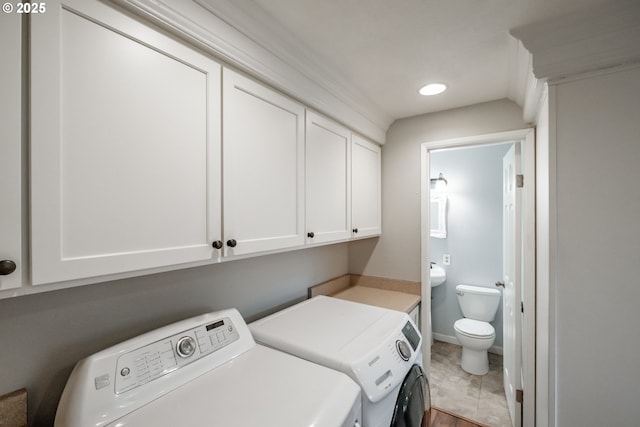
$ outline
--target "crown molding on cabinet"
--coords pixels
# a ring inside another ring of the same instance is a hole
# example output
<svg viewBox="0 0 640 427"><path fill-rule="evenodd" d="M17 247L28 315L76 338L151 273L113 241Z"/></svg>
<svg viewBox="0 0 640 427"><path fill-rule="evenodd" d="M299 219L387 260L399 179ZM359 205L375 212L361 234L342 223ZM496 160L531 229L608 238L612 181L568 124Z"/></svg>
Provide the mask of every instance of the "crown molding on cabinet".
<svg viewBox="0 0 640 427"><path fill-rule="evenodd" d="M299 43L261 9L244 1L210 0L195 0L180 2L164 0L118 0L119 3L155 21L164 27L196 44L226 62L258 78L316 110L342 123L348 127L380 144L384 144L387 130L393 119L358 92L344 79L318 61Z"/></svg>
<svg viewBox="0 0 640 427"><path fill-rule="evenodd" d="M511 35L521 41L524 47L531 53L534 78L550 81L597 70L640 61L640 3L636 0L623 0L610 2L544 22L527 25L510 30Z"/></svg>
<svg viewBox="0 0 640 427"><path fill-rule="evenodd" d="M542 96L545 80L536 78L533 72L533 68L532 63L533 59L531 54L524 46L522 42L510 36L510 68L509 72L510 78L508 92L508 98L523 108L523 120L528 123L534 123L542 100Z"/></svg>

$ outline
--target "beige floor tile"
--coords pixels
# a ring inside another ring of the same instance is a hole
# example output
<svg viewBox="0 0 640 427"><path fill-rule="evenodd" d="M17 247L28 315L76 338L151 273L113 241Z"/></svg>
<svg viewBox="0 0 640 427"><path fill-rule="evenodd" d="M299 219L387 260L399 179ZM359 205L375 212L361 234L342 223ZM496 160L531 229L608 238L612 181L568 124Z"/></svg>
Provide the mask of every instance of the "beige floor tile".
<svg viewBox="0 0 640 427"><path fill-rule="evenodd" d="M440 386L439 389L434 403L433 401L433 406L470 418L477 412L478 398L461 394L459 388L448 385Z"/></svg>
<svg viewBox="0 0 640 427"><path fill-rule="evenodd" d="M478 409L476 417L477 420L494 427L511 427L511 422L505 400L504 396L494 396L496 395L489 396L483 395L479 401Z"/></svg>
<svg viewBox="0 0 640 427"><path fill-rule="evenodd" d="M492 427L510 427L511 424L504 393L502 371L502 356L489 353L490 370L488 374L481 376L469 374L460 368L461 347L453 344L436 341L432 347L432 355L430 376L431 398L432 405L470 419L479 421Z"/></svg>

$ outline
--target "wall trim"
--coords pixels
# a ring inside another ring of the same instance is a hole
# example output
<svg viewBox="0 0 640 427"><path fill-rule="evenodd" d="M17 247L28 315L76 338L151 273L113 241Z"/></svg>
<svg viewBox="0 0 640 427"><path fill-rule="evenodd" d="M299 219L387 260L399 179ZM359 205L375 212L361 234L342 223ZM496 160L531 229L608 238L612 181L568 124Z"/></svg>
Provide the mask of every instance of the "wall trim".
<svg viewBox="0 0 640 427"><path fill-rule="evenodd" d="M544 80L537 79L533 73L533 68L532 63L533 59L531 53L526 49L521 41L510 35L510 65L508 94L508 98L512 100L522 107L523 113L523 120L528 123L534 123L542 100L542 92L544 85Z"/></svg>
<svg viewBox="0 0 640 427"><path fill-rule="evenodd" d="M512 29L509 34L520 40L533 57L532 65L535 77L539 79L555 79L640 60L640 4L635 0L624 0L594 6L574 13L543 22L535 23Z"/></svg>
<svg viewBox="0 0 640 427"><path fill-rule="evenodd" d="M342 291L352 286L359 286L379 289L421 296L420 282L372 276L353 274L348 273L333 279L309 287L308 292L308 297L311 298L318 295L332 295Z"/></svg>
<svg viewBox="0 0 640 427"><path fill-rule="evenodd" d="M640 57L638 61L624 64L616 65L609 67L572 75L570 76L547 80L548 86L555 86L576 81L592 78L609 74L613 74L640 67Z"/></svg>

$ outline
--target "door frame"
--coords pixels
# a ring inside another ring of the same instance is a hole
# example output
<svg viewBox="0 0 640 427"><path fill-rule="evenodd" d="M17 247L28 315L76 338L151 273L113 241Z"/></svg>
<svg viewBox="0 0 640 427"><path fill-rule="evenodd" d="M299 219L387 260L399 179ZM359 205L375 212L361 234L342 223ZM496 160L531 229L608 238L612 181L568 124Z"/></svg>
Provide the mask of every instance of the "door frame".
<svg viewBox="0 0 640 427"><path fill-rule="evenodd" d="M535 422L536 388L535 384L536 324L535 228L535 128L526 128L517 130L421 143L421 295L422 301L431 302L431 287L428 272L430 249L430 151L448 148L470 147L497 143L514 142L521 142L522 174L524 178L524 185L522 195L522 247L521 256L524 310L522 330L522 382L523 392L522 427L533 427ZM421 329L423 333L423 364L428 374L430 369L431 321L431 309L430 304L422 304Z"/></svg>

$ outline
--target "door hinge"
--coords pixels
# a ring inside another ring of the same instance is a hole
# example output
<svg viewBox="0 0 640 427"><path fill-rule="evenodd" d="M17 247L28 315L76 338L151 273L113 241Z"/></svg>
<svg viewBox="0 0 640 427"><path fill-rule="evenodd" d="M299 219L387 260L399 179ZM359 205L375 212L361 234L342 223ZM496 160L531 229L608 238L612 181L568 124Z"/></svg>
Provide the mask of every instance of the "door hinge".
<svg viewBox="0 0 640 427"><path fill-rule="evenodd" d="M521 313L524 313L524 305L522 301L521 302Z"/></svg>
<svg viewBox="0 0 640 427"><path fill-rule="evenodd" d="M516 177L516 187L519 188L523 188L524 184L524 175L522 174L517 174Z"/></svg>
<svg viewBox="0 0 640 427"><path fill-rule="evenodd" d="M516 394L515 398L516 402L521 403L523 403L523 390L521 389L516 389Z"/></svg>

